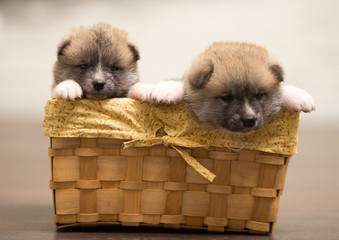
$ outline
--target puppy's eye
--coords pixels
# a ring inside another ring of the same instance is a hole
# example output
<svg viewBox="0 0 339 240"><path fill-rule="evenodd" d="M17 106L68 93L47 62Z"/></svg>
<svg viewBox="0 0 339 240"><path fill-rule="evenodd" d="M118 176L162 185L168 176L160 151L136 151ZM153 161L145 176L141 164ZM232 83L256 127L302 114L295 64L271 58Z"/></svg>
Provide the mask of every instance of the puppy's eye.
<svg viewBox="0 0 339 240"><path fill-rule="evenodd" d="M88 65L86 64L81 64L80 67L83 71L84 70L88 69Z"/></svg>
<svg viewBox="0 0 339 240"><path fill-rule="evenodd" d="M255 97L257 100L261 100L263 98L264 94L265 93L257 93L255 96Z"/></svg>
<svg viewBox="0 0 339 240"><path fill-rule="evenodd" d="M233 101L234 99L235 98L231 95L227 95L220 97L224 102L229 103Z"/></svg>
<svg viewBox="0 0 339 240"><path fill-rule="evenodd" d="M116 66L111 66L110 68L112 72L115 72L120 70L120 68Z"/></svg>

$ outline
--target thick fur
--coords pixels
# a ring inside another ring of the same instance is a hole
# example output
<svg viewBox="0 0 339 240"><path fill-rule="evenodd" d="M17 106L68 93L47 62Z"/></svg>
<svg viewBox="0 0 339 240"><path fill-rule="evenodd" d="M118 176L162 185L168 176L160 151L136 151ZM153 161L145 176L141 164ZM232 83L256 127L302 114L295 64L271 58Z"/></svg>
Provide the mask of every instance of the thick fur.
<svg viewBox="0 0 339 240"><path fill-rule="evenodd" d="M223 128L229 131L245 133L258 129L281 109L282 105L282 98L280 84L283 79L283 72L281 67L273 60L265 49L253 44L228 42L216 42L196 58L184 77L184 99L199 121L208 126L214 128Z"/></svg>
<svg viewBox="0 0 339 240"><path fill-rule="evenodd" d="M89 27L80 27L72 29L69 34L59 45L57 51L57 60L54 66L54 80L52 88L52 95L58 98L70 100L81 97L93 99L103 99L117 97L126 97L128 91L135 83L139 81L137 66L137 62L139 59L139 53L135 46L129 42L127 32L117 28L114 28L107 24L100 23Z"/></svg>
<svg viewBox="0 0 339 240"><path fill-rule="evenodd" d="M247 133L258 129L284 107L291 111L302 111L309 112L315 109L313 98L306 91L283 83L284 78L283 69L269 54L266 49L253 44L232 42L216 42L208 48L195 59L185 74L182 81L164 81L154 85L136 84L131 90L128 96L152 103L177 103L185 101L200 122L207 126L214 128L222 128L232 132Z"/></svg>

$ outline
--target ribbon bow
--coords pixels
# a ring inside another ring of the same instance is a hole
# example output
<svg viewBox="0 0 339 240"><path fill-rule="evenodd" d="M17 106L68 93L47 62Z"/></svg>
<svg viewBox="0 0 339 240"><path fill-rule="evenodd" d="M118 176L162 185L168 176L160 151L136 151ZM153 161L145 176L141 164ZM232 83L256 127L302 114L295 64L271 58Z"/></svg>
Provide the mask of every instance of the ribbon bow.
<svg viewBox="0 0 339 240"><path fill-rule="evenodd" d="M172 137L167 135L160 137L156 137L149 139L137 139L130 141L124 143L124 148L135 147L148 147L161 144L165 146L169 146L176 150L190 166L194 169L205 178L211 182L213 181L216 175L202 165L194 158L180 147L185 147L194 148L198 147L209 148L209 142L206 138L200 137Z"/></svg>

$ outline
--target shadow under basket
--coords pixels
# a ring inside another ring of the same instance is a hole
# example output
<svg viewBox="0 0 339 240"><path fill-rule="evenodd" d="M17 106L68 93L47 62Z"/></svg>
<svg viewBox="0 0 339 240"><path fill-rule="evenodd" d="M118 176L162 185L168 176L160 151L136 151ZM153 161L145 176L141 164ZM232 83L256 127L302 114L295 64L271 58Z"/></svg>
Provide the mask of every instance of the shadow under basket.
<svg viewBox="0 0 339 240"><path fill-rule="evenodd" d="M158 226L166 228L202 229L219 232L230 231L255 233L262 234L271 233L277 218L279 199L283 192L284 185L287 168L291 154L279 154L244 148L235 150L229 147L196 147L192 148L182 147L182 150L216 175L214 180L210 181L205 178L189 164L178 151L169 145L158 144L153 146L124 148L124 143L132 139L124 139L101 137L66 137L54 136L45 132L50 138L49 155L51 159L52 178L49 185L53 192L54 204L54 221L57 227L111 225L134 226ZM46 117L44 124L45 130L47 123L50 118ZM73 102L64 104L77 104Z"/></svg>

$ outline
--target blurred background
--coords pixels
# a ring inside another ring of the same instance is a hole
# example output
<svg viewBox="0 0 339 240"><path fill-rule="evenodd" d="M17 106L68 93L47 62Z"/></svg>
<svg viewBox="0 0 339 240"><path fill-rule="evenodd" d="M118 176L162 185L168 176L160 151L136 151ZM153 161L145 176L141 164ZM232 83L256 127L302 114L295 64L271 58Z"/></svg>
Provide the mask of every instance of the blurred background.
<svg viewBox="0 0 339 240"><path fill-rule="evenodd" d="M137 46L141 55L139 65L141 81L150 83L181 76L194 57L215 41L241 41L252 42L265 47L280 61L285 70L286 82L305 89L315 97L317 111L310 114L302 114L299 136L299 153L292 160L286 183L286 190L281 202L281 208L293 205L287 212L302 211L304 204L309 204L309 208L320 208L325 205L330 207L328 214L339 211L338 183L339 157L334 154L338 148L339 118L338 98L339 86L339 2L335 0L279 0L275 1L263 0L252 1L218 0L207 1L201 0L175 0L167 1L145 0L136 1L128 0L83 0L79 1L61 0L0 0L0 135L0 203L23 203L52 204L51 192L48 188L50 173L49 159L47 153L49 142L48 138L43 136L42 122L44 115L44 105L50 94L52 79L52 67L56 58L56 47L63 36L73 27L81 25L89 25L99 22L105 22L128 31L131 39ZM295 200L305 196L306 189L313 196L306 203Z"/></svg>
<svg viewBox="0 0 339 240"><path fill-rule="evenodd" d="M316 1L295 1L291 0L283 1L244 1L220 0L206 1L192 0L182 1L178 0L166 1L147 0L135 1L130 0L112 1L74 1L62 0L56 1L26 0L1 1L0 3L0 69L1 73L0 106L3 120L16 121L24 117L25 121L42 121L44 103L50 96L50 88L52 80L52 67L56 58L56 48L62 37L66 35L69 29L81 25L91 25L98 22L105 22L128 31L133 42L138 46L141 56L139 65L141 81L156 82L166 79L181 76L193 58L215 41L243 41L256 43L267 48L283 65L286 75L286 82L306 89L315 97L318 111L304 118L303 124L325 125L339 122L339 111L336 103L339 86L339 46L339 17L337 13L339 2L334 0Z"/></svg>

